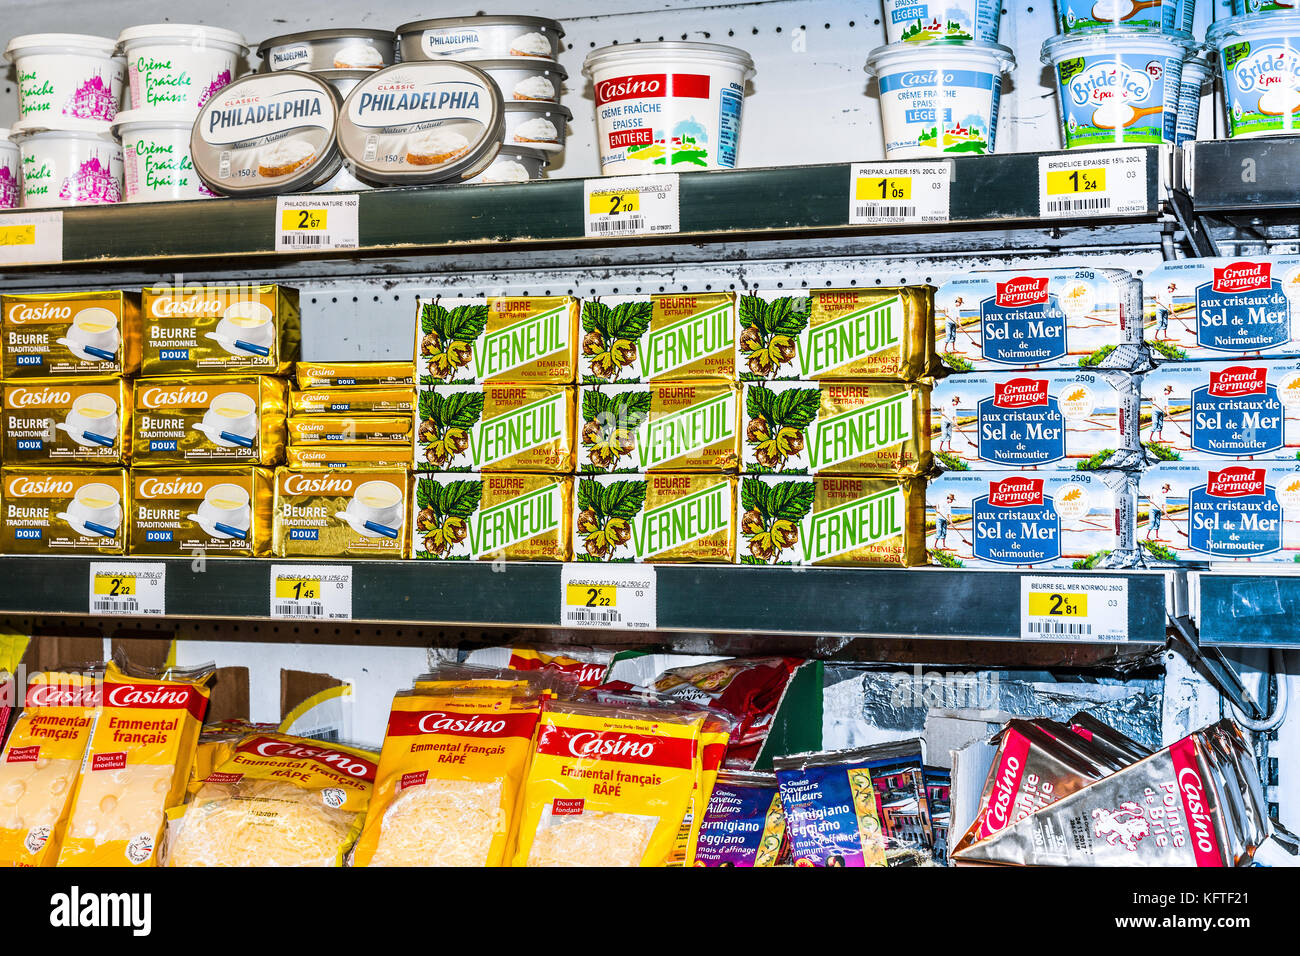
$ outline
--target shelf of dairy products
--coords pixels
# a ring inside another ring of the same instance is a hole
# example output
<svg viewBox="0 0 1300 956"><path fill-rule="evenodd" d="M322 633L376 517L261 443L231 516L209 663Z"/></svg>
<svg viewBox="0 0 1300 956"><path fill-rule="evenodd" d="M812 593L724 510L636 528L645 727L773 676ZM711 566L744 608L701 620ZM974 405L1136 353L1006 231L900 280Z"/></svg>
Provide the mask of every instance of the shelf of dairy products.
<svg viewBox="0 0 1300 956"><path fill-rule="evenodd" d="M1201 646L1217 645L1263 648L1275 647L1300 648L1300 569L1295 573L1278 572L1253 567L1189 572L1189 602L1193 621L1198 628Z"/></svg>
<svg viewBox="0 0 1300 956"><path fill-rule="evenodd" d="M1175 186L1191 196L1196 213L1252 213L1260 210L1295 211L1300 189L1300 135L1197 141L1185 144L1175 165Z"/></svg>
<svg viewBox="0 0 1300 956"><path fill-rule="evenodd" d="M1014 640L1020 637L1021 580L1030 572L993 570L792 568L788 567L637 565L636 572L655 576L657 631L727 632L971 640ZM286 563L293 567L338 569L351 579L351 621L366 623L439 624L552 628L561 626L564 565L557 563L428 562L322 559ZM237 558L101 558L117 575L143 575L165 564L165 617L180 619L271 619L272 569L287 562ZM0 614L87 615L90 605L94 556L0 556L0 574L7 583L0 598ZM1127 582L1127 642L1155 644L1165 641L1167 596L1176 572L1154 571L1093 572L1089 579ZM292 623L335 624L331 619L275 615ZM1116 642L1077 634L1059 638L1065 642ZM582 563L572 569L588 576L604 568Z"/></svg>
<svg viewBox="0 0 1300 956"><path fill-rule="evenodd" d="M1068 153L1034 153L957 157L937 161L952 168L946 221L916 225L850 224L854 180L852 164L708 171L680 177L680 230L670 236L631 236L635 241L768 239L812 233L899 233L994 224L998 229L1039 228L1075 222L1154 222L1159 215L1167 154L1155 146L1122 151L1145 169L1145 193L1139 189L1122 214L1089 202L1045 216L1040 209L1040 157L1077 161ZM543 244L577 246L609 241L585 238L585 180L575 179L492 186L387 188L359 194L359 248L322 254L345 259L361 254L411 254L481 243L482 251L492 251L491 244L527 247ZM62 264L102 267L118 262L167 259L224 259L275 253L276 203L275 197L187 202L124 204L62 210ZM0 215L0 229L9 217L25 215L21 210ZM281 254L286 261L301 256L297 252Z"/></svg>

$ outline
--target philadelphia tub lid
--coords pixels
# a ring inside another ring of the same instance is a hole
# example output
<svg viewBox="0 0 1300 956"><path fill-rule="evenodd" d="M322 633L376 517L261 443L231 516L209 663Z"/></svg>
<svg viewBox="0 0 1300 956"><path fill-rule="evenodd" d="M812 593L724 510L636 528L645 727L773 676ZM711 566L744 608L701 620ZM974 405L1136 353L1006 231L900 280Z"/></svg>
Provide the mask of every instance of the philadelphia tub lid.
<svg viewBox="0 0 1300 956"><path fill-rule="evenodd" d="M756 73L753 58L744 50L726 45L688 41L657 41L612 45L599 48L589 53L584 60L582 72L590 78L594 69L602 66L602 61L643 59L655 62L665 62L675 57L691 60L700 60L721 62L741 69L746 80L752 78Z"/></svg>
<svg viewBox="0 0 1300 956"><path fill-rule="evenodd" d="M565 35L562 25L557 21L551 19L529 16L483 15L481 16L449 17L412 21L399 25L394 32L399 36L434 29L502 25L507 26L514 25L546 29L561 37Z"/></svg>
<svg viewBox="0 0 1300 956"><path fill-rule="evenodd" d="M339 127L339 146L346 161L367 178L386 184L445 182L471 176L486 166L501 145L504 132L503 98L497 85L487 74L463 61L409 61L376 72L357 85L344 102Z"/></svg>
<svg viewBox="0 0 1300 956"><path fill-rule="evenodd" d="M213 95L195 120L191 138L191 158L200 177L219 191L233 195L264 195L308 189L332 175L340 163L336 139L340 97L330 84L305 72L285 71L263 74L251 74L232 82ZM233 157L258 162L259 173L243 183L229 173Z"/></svg>
<svg viewBox="0 0 1300 956"><path fill-rule="evenodd" d="M1244 39L1258 39L1283 36L1289 37L1294 46L1300 46L1300 11L1277 11L1264 14L1249 14L1217 20L1210 25L1206 34L1206 46L1216 53L1224 47Z"/></svg>
<svg viewBox="0 0 1300 956"><path fill-rule="evenodd" d="M889 44L877 47L869 52L864 68L867 73L878 76L882 73L896 67L909 67L914 70L932 69L939 66L946 67L953 65L996 67L997 72L1004 74L1015 68L1016 60L1011 49L1003 45L981 42L967 42L959 45L946 43L924 44Z"/></svg>
<svg viewBox="0 0 1300 956"><path fill-rule="evenodd" d="M1137 27L1117 28L1097 27L1049 37L1043 42L1040 59L1043 63L1053 67L1063 59L1094 54L1120 54L1177 56L1181 61L1198 46L1191 34L1185 31L1163 31L1157 27Z"/></svg>

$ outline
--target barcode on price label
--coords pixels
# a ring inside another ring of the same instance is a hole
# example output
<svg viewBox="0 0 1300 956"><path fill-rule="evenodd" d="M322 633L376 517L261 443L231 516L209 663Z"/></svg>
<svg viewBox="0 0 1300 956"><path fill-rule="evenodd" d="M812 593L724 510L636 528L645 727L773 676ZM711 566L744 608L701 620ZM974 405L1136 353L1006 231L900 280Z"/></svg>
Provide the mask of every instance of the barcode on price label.
<svg viewBox="0 0 1300 956"><path fill-rule="evenodd" d="M1145 150L1117 150L1104 153L1057 155L1039 157L1039 205L1041 217L1055 218L1139 214L1147 211L1147 155Z"/></svg>
<svg viewBox="0 0 1300 956"><path fill-rule="evenodd" d="M675 233L680 231L680 198L678 173L592 179L584 182L584 228L586 237L626 236Z"/></svg>
<svg viewBox="0 0 1300 956"><path fill-rule="evenodd" d="M165 616L165 582L166 564L152 563L126 565L109 562L92 562L90 566L88 605L91 614L139 616Z"/></svg>
<svg viewBox="0 0 1300 956"><path fill-rule="evenodd" d="M359 196L353 195L327 196L311 195L307 196L282 196L277 198L275 238L275 251L347 249L356 249L359 245Z"/></svg>
<svg viewBox="0 0 1300 956"><path fill-rule="evenodd" d="M1122 642L1128 640L1128 582L1124 578L1102 575L1087 577L1045 575L1022 577L1021 582L1021 638L1029 640Z"/></svg>
<svg viewBox="0 0 1300 956"><path fill-rule="evenodd" d="M592 222L590 228L590 235L639 234L646 232L646 221L644 217L637 215L619 219L603 219Z"/></svg>
<svg viewBox="0 0 1300 956"><path fill-rule="evenodd" d="M851 168L849 224L894 224L947 222L950 218L952 167L951 160L909 163L856 163Z"/></svg>
<svg viewBox="0 0 1300 956"><path fill-rule="evenodd" d="M560 604L560 626L620 629L653 629L657 626L656 581L655 568L648 566L622 566L608 565L594 569L589 565L564 565L561 577Z"/></svg>
<svg viewBox="0 0 1300 956"><path fill-rule="evenodd" d="M305 620L352 620L353 575L351 566L282 565L271 565L270 582L270 617Z"/></svg>

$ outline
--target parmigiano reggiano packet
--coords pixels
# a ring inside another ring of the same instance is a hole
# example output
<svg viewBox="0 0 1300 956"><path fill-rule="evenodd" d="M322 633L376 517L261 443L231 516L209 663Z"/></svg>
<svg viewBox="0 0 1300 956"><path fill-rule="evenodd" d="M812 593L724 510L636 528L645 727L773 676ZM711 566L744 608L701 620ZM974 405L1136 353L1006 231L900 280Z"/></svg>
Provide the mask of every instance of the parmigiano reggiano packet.
<svg viewBox="0 0 1300 956"><path fill-rule="evenodd" d="M166 866L340 866L359 833L375 779L377 755L370 751L286 734L263 732L244 736L203 783L191 803L170 812Z"/></svg>
<svg viewBox="0 0 1300 956"><path fill-rule="evenodd" d="M206 685L213 672L212 665L165 671L166 677L142 676L159 672L134 668L124 658L108 663L103 683L103 703L82 766L58 866L99 866L156 865L156 852L167 809L181 802L210 693Z"/></svg>
<svg viewBox="0 0 1300 956"><path fill-rule="evenodd" d="M505 861L513 829L515 811L539 714L539 700L535 692L522 693L527 686L503 687L508 682L492 679L478 687L447 681L420 681L414 691L399 693L394 700L381 756L374 797L352 862L358 866L500 866Z"/></svg>
<svg viewBox="0 0 1300 956"><path fill-rule="evenodd" d="M703 713L674 713L666 710L619 708L569 701L545 701L540 719L537 741L523 800L514 866L666 866L680 826L687 811L699 771Z"/></svg>
<svg viewBox="0 0 1300 956"><path fill-rule="evenodd" d="M18 717L0 758L0 866L53 866L58 857L60 844L79 770L91 734L98 705L99 682L94 674L43 672L29 677L24 710Z"/></svg>

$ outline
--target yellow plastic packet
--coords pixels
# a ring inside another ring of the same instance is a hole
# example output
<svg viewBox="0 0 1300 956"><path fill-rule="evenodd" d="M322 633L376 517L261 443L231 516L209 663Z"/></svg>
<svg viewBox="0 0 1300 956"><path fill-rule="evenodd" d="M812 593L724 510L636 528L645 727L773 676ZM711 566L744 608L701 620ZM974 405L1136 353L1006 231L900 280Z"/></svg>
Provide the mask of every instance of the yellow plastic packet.
<svg viewBox="0 0 1300 956"><path fill-rule="evenodd" d="M92 732L98 702L99 682L94 673L40 672L29 677L24 709L18 716L0 757L0 866L53 866L57 859L77 777Z"/></svg>
<svg viewBox="0 0 1300 956"><path fill-rule="evenodd" d="M206 724L201 730L186 788L188 798L196 794L206 779L233 751L235 743L251 733L259 731L275 731L276 724L257 724L241 719L233 718Z"/></svg>
<svg viewBox="0 0 1300 956"><path fill-rule="evenodd" d="M248 735L234 745L227 757L205 778L191 802L170 812L165 865L175 867L220 866L339 866L359 833L375 779L377 755L370 751L286 734L263 732Z"/></svg>
<svg viewBox="0 0 1300 956"><path fill-rule="evenodd" d="M206 685L215 669L209 664L187 669L171 668L160 672L131 665L123 656L108 663L103 684L103 702L82 767L58 866L95 866L154 865L167 809L181 802L210 693Z"/></svg>
<svg viewBox="0 0 1300 956"><path fill-rule="evenodd" d="M684 843L684 866L695 866L695 851L705 811L724 760L734 722L724 714L708 714L706 718L701 738L700 778L692 797L690 809L684 818L678 837L679 844Z"/></svg>
<svg viewBox="0 0 1300 956"><path fill-rule="evenodd" d="M520 789L529 758L539 712L539 697L501 687L502 681L490 680L483 686L445 686L453 681L425 681L413 691L399 693L394 700L381 756L374 797L353 860L355 866L500 866L506 860Z"/></svg>
<svg viewBox="0 0 1300 956"><path fill-rule="evenodd" d="M695 786L700 759L699 742L705 715L648 708L616 707L568 701L544 702L534 755L525 787L514 866L666 866Z"/></svg>

